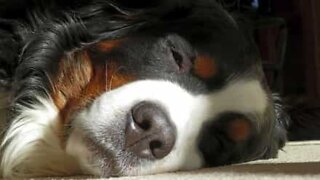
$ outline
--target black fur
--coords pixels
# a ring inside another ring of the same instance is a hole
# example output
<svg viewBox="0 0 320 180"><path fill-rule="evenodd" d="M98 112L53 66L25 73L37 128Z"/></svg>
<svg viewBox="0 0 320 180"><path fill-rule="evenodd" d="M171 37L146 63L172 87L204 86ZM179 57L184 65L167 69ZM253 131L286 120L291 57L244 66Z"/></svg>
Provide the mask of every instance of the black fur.
<svg viewBox="0 0 320 180"><path fill-rule="evenodd" d="M177 34L184 38L201 52L210 53L216 57L219 70L219 74L213 78L203 79L196 77L192 72L180 73L171 69L167 62L154 61L150 66L150 59L156 54L160 56L159 51L143 52L143 44L138 45L131 41L133 45L131 50L125 47L133 61L122 61L129 67L126 71L135 71L140 79L153 78L169 79L178 83L195 94L218 90L224 86L229 79L241 76L263 80L263 75L258 58L259 54L251 39L243 35L242 27L217 4L213 1L207 0L192 1L194 0L155 1L139 0L133 2L124 0L112 1L108 0L68 1L29 0L21 1L5 1L0 11L0 63L5 71L3 76L10 81L10 77L14 75L13 97L11 107L12 116L19 111L20 106L29 106L35 103L35 94L45 97L52 91L52 79L57 73L59 61L66 53L89 47L96 42L107 39L115 39L129 36L145 43L148 47L152 38L162 38L166 41L173 38L175 42L180 41L167 34ZM285 128L283 123L287 117L283 116L282 106L277 104L269 107L270 111L263 130L255 133L249 141L241 145L228 142L221 132L217 133L219 143L214 147L220 150L212 149L208 156L208 165L221 165L257 159L274 157L277 153L278 149L283 147L286 137ZM188 49L186 42L181 42L181 47ZM212 125L219 128L224 124ZM212 156L220 156L220 158L212 158ZM159 49L166 48L159 45ZM270 102L274 101L270 95ZM207 41L213 42L208 45ZM97 53L93 53L98 58Z"/></svg>

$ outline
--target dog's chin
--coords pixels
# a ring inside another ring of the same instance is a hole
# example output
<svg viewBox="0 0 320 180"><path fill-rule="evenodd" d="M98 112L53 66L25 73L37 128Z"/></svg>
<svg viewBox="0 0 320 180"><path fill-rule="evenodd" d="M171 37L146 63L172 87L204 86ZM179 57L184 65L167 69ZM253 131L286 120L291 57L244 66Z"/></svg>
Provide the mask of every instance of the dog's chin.
<svg viewBox="0 0 320 180"><path fill-rule="evenodd" d="M125 150L124 145L123 135L120 130L121 135L117 136L118 132L114 131L112 133L112 128L110 128L110 138L100 139L97 141L98 138L93 137L90 135L82 133L82 130L78 129L73 130L68 140L66 149L67 153L74 157L78 160L84 174L91 174L103 177L117 176L130 175L138 175L141 164L147 163L153 160L143 159L139 158L131 153Z"/></svg>
<svg viewBox="0 0 320 180"><path fill-rule="evenodd" d="M66 146L66 152L77 159L80 166L84 174L100 176L101 177L130 176L142 175L158 173L151 168L158 161L153 158L146 158L140 157L131 152L125 144L125 132L127 124L125 116L124 116L109 124L100 125L100 127L95 130L93 129L89 130L88 127L81 126L80 123L75 122L74 126L69 135ZM104 128L104 132L100 130ZM167 169L163 171L168 171Z"/></svg>

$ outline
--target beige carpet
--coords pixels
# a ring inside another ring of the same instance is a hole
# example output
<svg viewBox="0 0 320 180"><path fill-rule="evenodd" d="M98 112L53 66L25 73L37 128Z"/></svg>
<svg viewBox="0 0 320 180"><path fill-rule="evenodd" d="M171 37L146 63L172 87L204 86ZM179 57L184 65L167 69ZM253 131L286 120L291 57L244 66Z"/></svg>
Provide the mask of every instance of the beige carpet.
<svg viewBox="0 0 320 180"><path fill-rule="evenodd" d="M124 180L131 179L135 180L146 179L154 180L163 179L187 180L196 179L212 180L217 179L217 180L224 179L241 179L245 180L250 179L291 179L289 180L298 179L315 179L320 180L320 141L310 141L304 142L288 143L277 159L267 160L261 160L244 164L235 165L216 168L204 169L199 170L195 171L185 172L170 173L153 176L135 177L112 178L112 180Z"/></svg>
<svg viewBox="0 0 320 180"><path fill-rule="evenodd" d="M294 142L288 143L277 159L267 160L263 160L242 164L228 166L215 168L203 169L194 171L170 173L156 175L131 177L111 178L109 180L160 180L164 179L183 180L195 180L199 179L208 180L222 180L226 179L235 180L233 179L245 180L252 179L273 180L277 179L282 180L309 179L320 180L320 141L308 141L304 142ZM67 178L70 179L95 179L93 178L83 178Z"/></svg>

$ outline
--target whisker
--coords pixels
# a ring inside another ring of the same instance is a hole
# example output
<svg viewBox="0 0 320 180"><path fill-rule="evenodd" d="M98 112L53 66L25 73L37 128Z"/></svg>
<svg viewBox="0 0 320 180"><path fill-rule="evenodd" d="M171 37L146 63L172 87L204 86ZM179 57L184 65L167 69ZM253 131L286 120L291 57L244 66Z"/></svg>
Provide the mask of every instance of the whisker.
<svg viewBox="0 0 320 180"><path fill-rule="evenodd" d="M112 84L114 77L120 70L126 68L123 66L118 67L117 69L111 76L108 88L108 90L112 90Z"/></svg>

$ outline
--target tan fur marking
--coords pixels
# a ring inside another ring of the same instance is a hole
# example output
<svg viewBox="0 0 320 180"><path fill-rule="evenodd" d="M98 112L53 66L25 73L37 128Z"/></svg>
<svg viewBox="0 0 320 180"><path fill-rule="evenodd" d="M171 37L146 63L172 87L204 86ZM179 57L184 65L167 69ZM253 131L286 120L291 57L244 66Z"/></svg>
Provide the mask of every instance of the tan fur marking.
<svg viewBox="0 0 320 180"><path fill-rule="evenodd" d="M121 71L121 67L116 64L116 62L112 62L107 65L107 83L108 81L107 88L109 90L111 90L126 84L135 80L136 79L132 76L127 74L122 73Z"/></svg>
<svg viewBox="0 0 320 180"><path fill-rule="evenodd" d="M61 126L61 130L58 135L61 136L63 146L65 133L69 123L72 121L72 115L76 112L84 108L97 97L105 92L123 85L134 80L132 76L121 72L121 67L119 67L115 60L106 60L106 62L98 62L90 58L86 50L83 50L63 58L60 62L58 76L53 81L53 88L54 90L52 96L53 100L60 112Z"/></svg>
<svg viewBox="0 0 320 180"><path fill-rule="evenodd" d="M239 119L231 120L233 121L229 124L227 132L230 139L231 138L233 141L238 142L243 141L247 139L249 137L251 128L249 121L245 119L237 118Z"/></svg>
<svg viewBox="0 0 320 180"><path fill-rule="evenodd" d="M110 52L114 49L118 47L119 47L119 46L123 40L119 39L114 39L116 40L108 40L100 42L96 44L96 48L100 51L105 52Z"/></svg>
<svg viewBox="0 0 320 180"><path fill-rule="evenodd" d="M194 69L194 73L200 77L206 79L211 78L215 76L217 72L217 67L214 59L210 57L207 55L199 55L195 60Z"/></svg>
<svg viewBox="0 0 320 180"><path fill-rule="evenodd" d="M84 88L90 81L93 71L92 64L90 60L86 51L82 51L84 52L75 53L67 57L65 57L60 61L59 68L58 77L54 80L53 85L54 92L52 97L58 109L63 109L68 101L73 98L77 98Z"/></svg>

